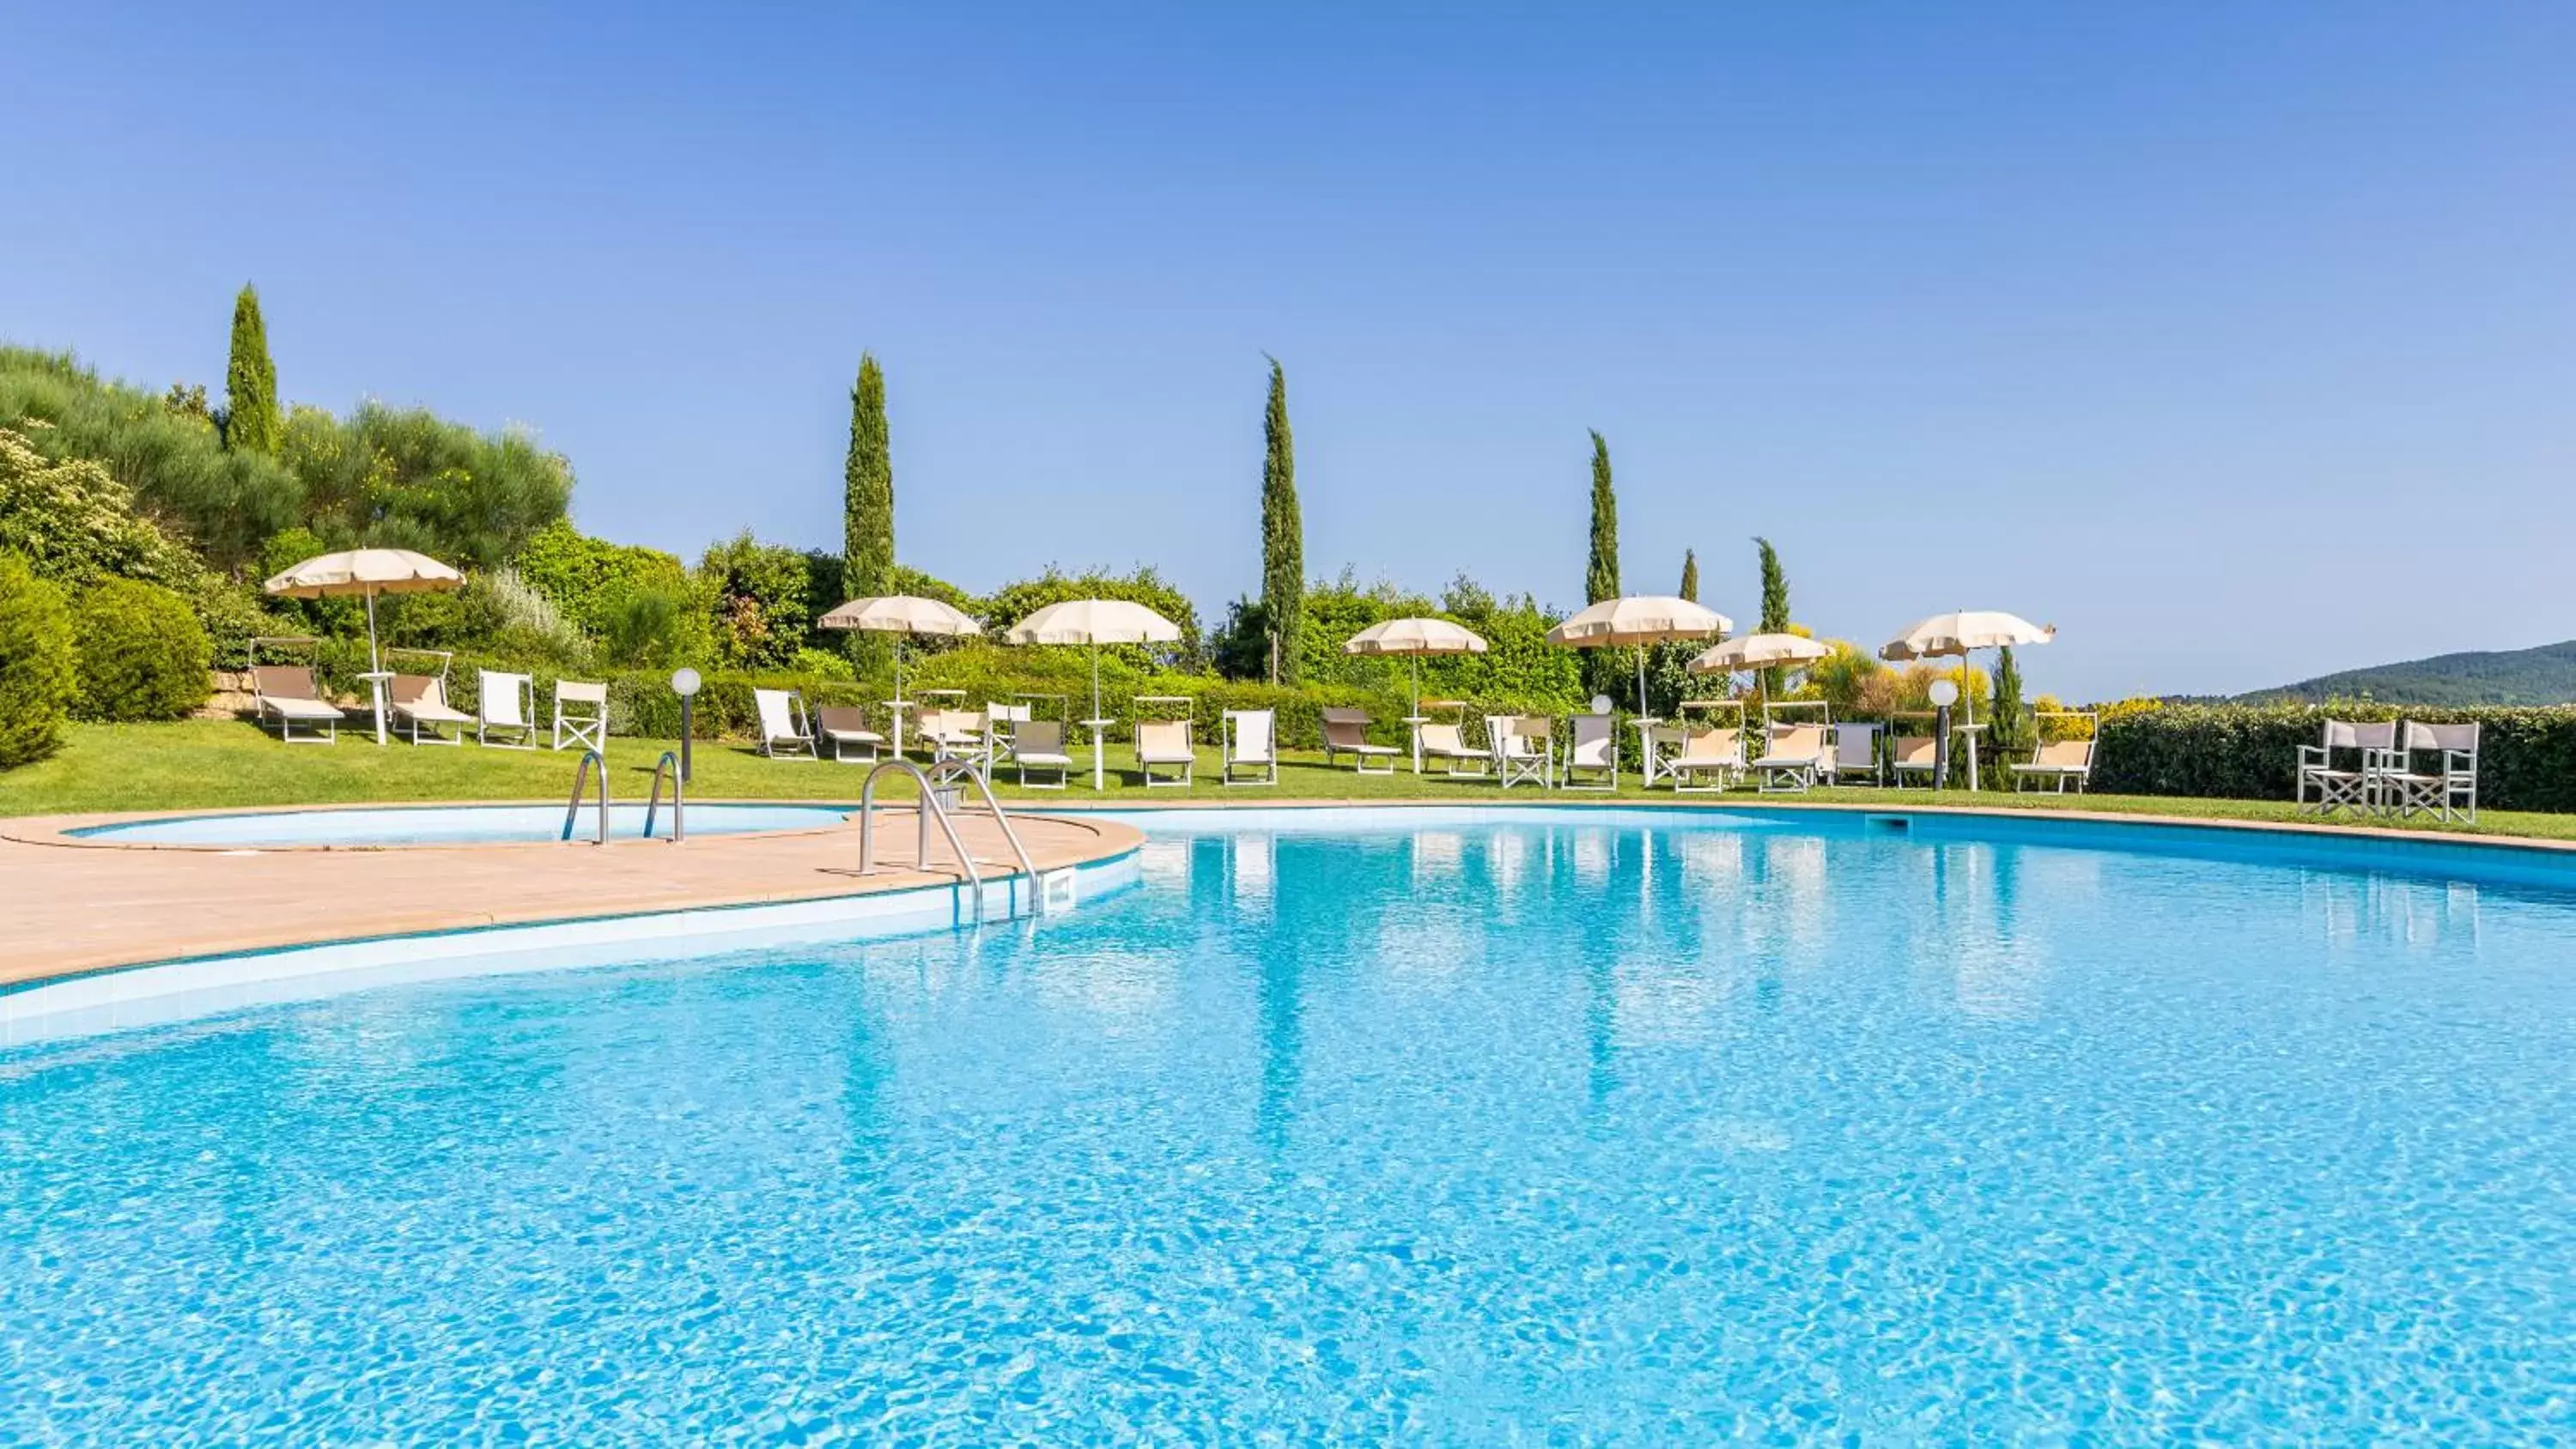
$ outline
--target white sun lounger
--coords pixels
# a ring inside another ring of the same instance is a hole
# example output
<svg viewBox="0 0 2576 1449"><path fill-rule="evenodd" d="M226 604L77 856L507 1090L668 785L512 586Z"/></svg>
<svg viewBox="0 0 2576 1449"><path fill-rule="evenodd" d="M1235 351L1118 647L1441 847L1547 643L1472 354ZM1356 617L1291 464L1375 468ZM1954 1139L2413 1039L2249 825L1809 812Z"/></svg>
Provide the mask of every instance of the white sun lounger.
<svg viewBox="0 0 2576 1449"><path fill-rule="evenodd" d="M1065 749L1065 727L1062 721L1024 719L1013 722L1011 758L1018 767L1021 786L1028 788L1065 789L1074 761ZM1053 782L1031 781L1031 770L1042 772L1053 771L1056 777Z"/></svg>
<svg viewBox="0 0 2576 1449"><path fill-rule="evenodd" d="M817 738L830 746L832 759L844 763L873 763L879 759L884 737L868 728L864 709L857 706L824 706L815 711L814 720Z"/></svg>
<svg viewBox="0 0 2576 1449"><path fill-rule="evenodd" d="M1491 774L1494 757L1493 750L1470 747L1465 743L1462 725L1451 722L1431 722L1421 726L1420 742L1422 753L1426 760L1445 762L1447 774L1452 777L1481 778Z"/></svg>
<svg viewBox="0 0 2576 1449"><path fill-rule="evenodd" d="M1187 788L1193 783L1195 757L1190 738L1190 723L1184 720L1140 720L1135 723L1135 756L1145 787L1168 786ZM1165 775L1157 772L1177 768L1178 775Z"/></svg>
<svg viewBox="0 0 2576 1449"><path fill-rule="evenodd" d="M306 666L266 665L251 669L256 716L263 724L274 722L282 743L336 743L336 728L346 717L342 710L324 701L315 683L313 671ZM299 725L306 731L300 738L295 732Z"/></svg>
<svg viewBox="0 0 2576 1449"><path fill-rule="evenodd" d="M1723 792L1741 779L1745 769L1741 726L1708 726L1686 729L1679 749L1658 762L1660 770L1672 780L1675 793Z"/></svg>
<svg viewBox="0 0 2576 1449"><path fill-rule="evenodd" d="M2082 737L2046 740L2049 720L2084 720L2089 726L2097 719L2093 714L2048 712L2034 718L2035 738L2031 760L2012 764L2010 770L2017 791L2026 783L2048 782L2061 794L2071 782L2080 794L2088 787L2096 740L2090 727Z"/></svg>
<svg viewBox="0 0 2576 1449"><path fill-rule="evenodd" d="M1820 722L1777 723L1770 726L1766 752L1751 762L1748 768L1759 777L1759 788L1765 792L1803 792L1814 787L1829 760L1826 744L1827 724Z"/></svg>
<svg viewBox="0 0 2576 1449"><path fill-rule="evenodd" d="M406 731L411 744L462 745L465 728L476 724L476 717L454 709L446 700L443 680L436 675L396 674L388 683L388 709L396 726ZM453 735L441 735L442 728L453 728Z"/></svg>
<svg viewBox="0 0 2576 1449"><path fill-rule="evenodd" d="M479 672L476 721L477 745L522 749L534 749L535 734L532 679L528 674L483 670Z"/></svg>
<svg viewBox="0 0 2576 1449"><path fill-rule="evenodd" d="M1363 774L1394 774L1402 752L1394 747L1371 743L1364 737L1369 718L1364 711L1345 707L1324 707L1320 713L1326 763L1330 767L1339 755L1348 754L1354 757L1356 772ZM1384 760L1383 768L1371 769L1371 759Z"/></svg>

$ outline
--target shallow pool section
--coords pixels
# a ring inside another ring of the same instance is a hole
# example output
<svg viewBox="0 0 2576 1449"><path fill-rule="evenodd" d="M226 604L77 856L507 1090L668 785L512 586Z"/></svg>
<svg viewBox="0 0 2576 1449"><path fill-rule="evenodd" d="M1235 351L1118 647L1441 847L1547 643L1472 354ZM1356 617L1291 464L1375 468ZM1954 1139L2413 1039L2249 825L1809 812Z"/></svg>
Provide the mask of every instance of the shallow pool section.
<svg viewBox="0 0 2576 1449"><path fill-rule="evenodd" d="M284 811L194 816L119 823L73 831L74 836L111 843L227 848L342 847L359 848L561 840L566 811L562 804L546 805L437 805ZM699 803L686 806L686 829L692 836L826 829L839 825L856 807L844 805L749 803ZM646 804L612 805L609 831L614 838L641 837L646 823ZM577 818L575 838L595 838L596 810L586 806ZM654 825L657 837L669 834L673 812L665 802Z"/></svg>
<svg viewBox="0 0 2576 1449"><path fill-rule="evenodd" d="M910 1441L931 1442L2538 1442L2566 1436L2576 1412L2576 900L2553 886L2318 866L2289 853L2211 855L1836 822L1627 815L1196 824L1142 848L1140 887L1035 925L393 988L0 1056L0 1442Z"/></svg>

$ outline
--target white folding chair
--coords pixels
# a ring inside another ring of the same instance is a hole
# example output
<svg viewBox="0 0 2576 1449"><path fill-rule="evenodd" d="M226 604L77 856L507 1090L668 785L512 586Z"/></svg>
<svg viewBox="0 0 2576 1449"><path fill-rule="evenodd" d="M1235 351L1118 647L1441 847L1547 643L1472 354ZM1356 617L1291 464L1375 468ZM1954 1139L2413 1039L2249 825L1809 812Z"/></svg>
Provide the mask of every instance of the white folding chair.
<svg viewBox="0 0 2576 1449"><path fill-rule="evenodd" d="M1553 718L1540 716L1498 716L1493 719L1499 730L1495 737L1497 761L1501 788L1508 790L1514 783L1533 783L1544 789L1555 788Z"/></svg>
<svg viewBox="0 0 2576 1449"><path fill-rule="evenodd" d="M2366 724L2326 720L2319 745L2299 747L2294 802L2298 811L2328 815L2341 808L2364 813L2378 805L2376 778L2380 765L2396 746L2398 726L2394 722ZM2338 755L2352 757L2352 768L2345 768Z"/></svg>
<svg viewBox="0 0 2576 1449"><path fill-rule="evenodd" d="M566 748L568 744L604 751L608 722L607 683L559 680L555 683L552 728L552 748L558 752Z"/></svg>
<svg viewBox="0 0 2576 1449"><path fill-rule="evenodd" d="M2433 813L2446 823L2457 817L2475 823L2478 780L2479 724L2474 722L2438 725L2404 722L2398 748L2383 758L2376 778L2381 806L2402 818L2421 813ZM2421 755L2433 755L2439 764L2431 771L2415 771L2414 760Z"/></svg>

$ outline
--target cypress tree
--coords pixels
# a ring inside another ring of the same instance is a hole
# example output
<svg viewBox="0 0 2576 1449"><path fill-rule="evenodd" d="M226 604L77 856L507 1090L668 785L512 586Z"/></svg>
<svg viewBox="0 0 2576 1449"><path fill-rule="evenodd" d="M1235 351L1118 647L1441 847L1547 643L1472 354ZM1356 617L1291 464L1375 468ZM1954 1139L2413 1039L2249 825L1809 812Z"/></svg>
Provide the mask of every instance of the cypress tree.
<svg viewBox="0 0 2576 1449"><path fill-rule="evenodd" d="M283 441L283 418L278 399L275 369L268 348L256 289L247 283L238 294L233 318L226 380L227 406L224 424L225 445L234 450L275 456Z"/></svg>
<svg viewBox="0 0 2576 1449"><path fill-rule="evenodd" d="M1789 585L1776 550L1766 538L1756 537L1761 585L1761 609L1757 632L1768 633L1786 632L1790 625ZM1778 666L1765 671L1766 691L1774 697L1782 690L1786 671Z"/></svg>
<svg viewBox="0 0 2576 1449"><path fill-rule="evenodd" d="M1274 647L1274 682L1295 685L1300 679L1304 620L1302 540L1302 524L1294 477L1293 439L1287 407L1283 366L1273 357L1265 418L1265 457L1262 491L1263 591L1262 607L1265 629Z"/></svg>
<svg viewBox="0 0 2576 1449"><path fill-rule="evenodd" d="M2011 752L2025 747L2029 742L2022 735L2023 707L2023 685L2013 648L2005 647L2001 650L1993 680L1992 718L1989 722L1988 739L1992 756L1998 764Z"/></svg>
<svg viewBox="0 0 2576 1449"><path fill-rule="evenodd" d="M851 397L850 439L845 464L845 544L843 590L850 599L884 595L894 588L894 486L883 374L873 355L864 351ZM848 638L851 657L863 675L890 664L891 644L884 636L853 630Z"/></svg>
<svg viewBox="0 0 2576 1449"><path fill-rule="evenodd" d="M1611 461L1605 438L1596 430L1589 432L1593 447L1589 549L1585 577L1587 605L1620 597L1616 504Z"/></svg>
<svg viewBox="0 0 2576 1449"><path fill-rule="evenodd" d="M1593 448L1589 547L1585 575L1586 603L1590 604L1621 597L1618 549L1616 503L1611 462L1605 438L1596 430L1589 431ZM1585 678L1590 691L1617 694L1616 686L1623 674L1608 649L1586 650Z"/></svg>
<svg viewBox="0 0 2576 1449"><path fill-rule="evenodd" d="M1699 573L1694 550L1686 549L1685 558L1678 593L1679 597L1694 603L1699 601Z"/></svg>

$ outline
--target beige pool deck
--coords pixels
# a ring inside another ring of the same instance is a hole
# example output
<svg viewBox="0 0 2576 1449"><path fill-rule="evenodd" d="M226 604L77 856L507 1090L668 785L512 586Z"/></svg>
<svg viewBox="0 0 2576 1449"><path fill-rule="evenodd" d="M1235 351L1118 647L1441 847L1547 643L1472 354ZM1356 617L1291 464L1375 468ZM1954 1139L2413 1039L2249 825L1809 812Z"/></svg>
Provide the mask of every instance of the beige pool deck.
<svg viewBox="0 0 2576 1449"><path fill-rule="evenodd" d="M279 847L254 850L84 841L66 832L169 813L28 817L0 820L0 986L134 964L370 937L700 908L818 900L958 882L965 876L936 832L927 867L914 858L918 821L909 806L888 806L878 814L876 874L860 876L860 832L854 823L819 830L696 837L679 844L642 840L353 848ZM1118 856L1143 838L1123 823L1012 812L1011 823L1041 872ZM960 836L988 883L1018 869L996 824L979 810L956 816Z"/></svg>

